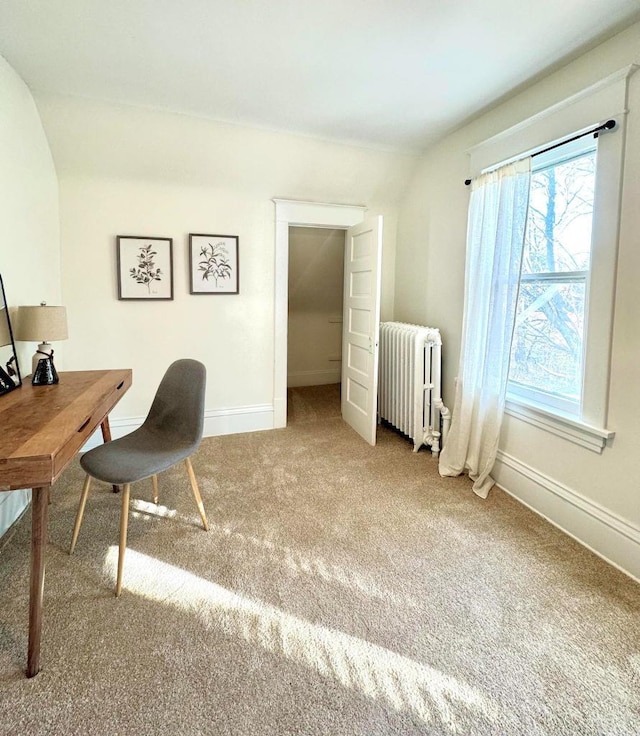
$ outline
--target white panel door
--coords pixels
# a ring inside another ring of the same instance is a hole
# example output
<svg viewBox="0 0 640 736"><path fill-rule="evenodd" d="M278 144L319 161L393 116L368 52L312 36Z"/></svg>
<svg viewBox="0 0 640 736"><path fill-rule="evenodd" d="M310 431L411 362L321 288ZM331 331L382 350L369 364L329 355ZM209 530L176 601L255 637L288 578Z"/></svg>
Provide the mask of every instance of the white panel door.
<svg viewBox="0 0 640 736"><path fill-rule="evenodd" d="M373 446L376 442L378 361L378 343L380 310L382 239L382 215L369 218L347 230L345 249L344 290L344 317L343 332L341 406L343 419Z"/></svg>

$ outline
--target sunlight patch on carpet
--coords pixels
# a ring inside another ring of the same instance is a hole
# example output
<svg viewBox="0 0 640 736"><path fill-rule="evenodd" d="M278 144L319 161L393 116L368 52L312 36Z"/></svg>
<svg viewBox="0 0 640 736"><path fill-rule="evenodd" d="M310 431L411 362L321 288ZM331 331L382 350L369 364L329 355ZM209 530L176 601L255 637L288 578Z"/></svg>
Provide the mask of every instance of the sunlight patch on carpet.
<svg viewBox="0 0 640 736"><path fill-rule="evenodd" d="M405 594L401 596L387 588L382 588L370 577L329 562L319 557L311 558L292 548L285 545L279 545L266 539L260 539L235 532L228 529L219 529L225 536L234 538L262 550L268 550L272 557L276 556L292 571L309 575L314 575L329 583L338 583L344 587L357 591L372 598L416 609L421 608L421 604L414 598Z"/></svg>
<svg viewBox="0 0 640 736"><path fill-rule="evenodd" d="M398 711L410 710L426 723L443 725L449 733L458 733L470 715L496 720L497 714L490 701L477 689L426 665L360 638L299 618L273 606L247 598L178 568L132 550L126 550L123 588L130 593L176 607L199 618L206 627L216 627L231 636L240 636L248 643L312 669L322 676L336 680L345 687L356 690L369 698L386 702ZM117 565L118 547L112 545L105 560L105 572L113 576Z"/></svg>
<svg viewBox="0 0 640 736"><path fill-rule="evenodd" d="M177 516L177 510L169 508L160 504L156 504L152 502L148 502L141 499L132 499L130 506L130 514L135 518L141 518L151 516L166 518L173 518Z"/></svg>
<svg viewBox="0 0 640 736"><path fill-rule="evenodd" d="M316 576L329 583L337 583L348 589L356 590L369 597L419 610L422 606L421 602L406 594L400 595L386 588L380 587L372 577L331 563L319 557L311 558L291 547L275 543L269 540L243 534L228 528L219 526L210 522L210 532L214 532L243 545L252 547L251 554L255 556L255 549L259 550L264 554L268 551L270 561L280 561L295 573L302 573Z"/></svg>

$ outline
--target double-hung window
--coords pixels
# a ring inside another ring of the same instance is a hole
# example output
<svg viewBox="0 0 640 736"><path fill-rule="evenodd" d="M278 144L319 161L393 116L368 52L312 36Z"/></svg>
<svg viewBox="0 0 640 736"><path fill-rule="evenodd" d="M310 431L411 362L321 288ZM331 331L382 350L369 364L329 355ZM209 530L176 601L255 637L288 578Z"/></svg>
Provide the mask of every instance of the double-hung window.
<svg viewBox="0 0 640 736"><path fill-rule="evenodd" d="M508 391L510 398L568 417L581 418L583 400L592 236L597 154L597 139L589 136L554 149L533 159L530 193L516 320L512 344Z"/></svg>
<svg viewBox="0 0 640 736"><path fill-rule="evenodd" d="M628 80L637 67L626 67L469 149L471 174L483 172L527 155L532 157L532 175L527 230L507 391L506 412L511 416L599 453L615 433L607 427L618 245L623 174ZM602 130L597 139L590 133Z"/></svg>

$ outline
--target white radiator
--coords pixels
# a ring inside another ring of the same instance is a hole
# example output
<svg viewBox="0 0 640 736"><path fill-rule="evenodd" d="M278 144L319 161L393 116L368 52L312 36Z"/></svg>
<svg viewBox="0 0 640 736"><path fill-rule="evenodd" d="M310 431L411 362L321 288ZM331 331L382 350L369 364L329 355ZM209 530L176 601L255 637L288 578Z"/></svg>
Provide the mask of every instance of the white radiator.
<svg viewBox="0 0 640 736"><path fill-rule="evenodd" d="M380 324L379 358L378 410L379 419L384 419L413 440L415 453L423 444L431 446L432 454L437 457L442 443L446 438L450 422L450 411L444 406L441 396L441 337L438 329L397 322L384 322Z"/></svg>

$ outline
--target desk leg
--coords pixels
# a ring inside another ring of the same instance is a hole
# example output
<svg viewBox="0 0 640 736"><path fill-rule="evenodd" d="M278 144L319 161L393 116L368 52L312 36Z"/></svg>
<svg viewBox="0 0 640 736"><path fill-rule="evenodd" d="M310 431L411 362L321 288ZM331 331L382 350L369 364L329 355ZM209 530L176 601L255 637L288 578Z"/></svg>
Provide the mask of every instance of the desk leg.
<svg viewBox="0 0 640 736"><path fill-rule="evenodd" d="M45 558L47 538L48 499L50 486L32 488L32 524L31 547L31 572L29 614L29 637L28 648L27 677L33 677L40 671L40 648L42 620L43 595L45 571Z"/></svg>
<svg viewBox="0 0 640 736"><path fill-rule="evenodd" d="M109 419L107 415L101 424L103 440L106 443L112 440L110 428ZM118 493L120 490L119 486L113 484L112 488L114 493Z"/></svg>

